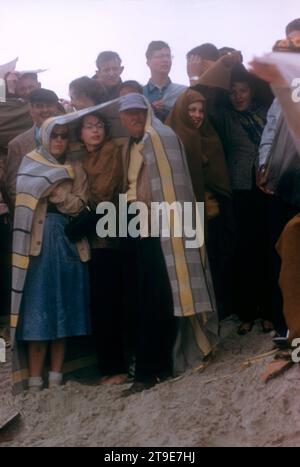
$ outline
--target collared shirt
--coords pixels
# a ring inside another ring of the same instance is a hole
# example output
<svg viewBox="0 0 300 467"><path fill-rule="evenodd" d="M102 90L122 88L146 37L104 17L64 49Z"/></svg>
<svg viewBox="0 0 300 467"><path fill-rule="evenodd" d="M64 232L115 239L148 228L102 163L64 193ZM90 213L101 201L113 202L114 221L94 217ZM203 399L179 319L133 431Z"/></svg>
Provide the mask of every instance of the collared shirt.
<svg viewBox="0 0 300 467"><path fill-rule="evenodd" d="M182 94L187 88L186 86L174 83L169 79L167 83L163 87L159 87L150 79L148 83L143 87L143 91L144 95L148 100L151 104L156 101L163 100L165 107L163 110L158 110L154 108L154 112L157 118L164 122L175 103L180 94Z"/></svg>

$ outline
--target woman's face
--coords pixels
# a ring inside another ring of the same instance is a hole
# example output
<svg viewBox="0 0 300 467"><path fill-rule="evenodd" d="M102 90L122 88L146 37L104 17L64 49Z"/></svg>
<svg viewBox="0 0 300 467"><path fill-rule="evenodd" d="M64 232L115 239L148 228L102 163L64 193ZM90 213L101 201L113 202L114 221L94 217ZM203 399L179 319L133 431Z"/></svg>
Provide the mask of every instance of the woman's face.
<svg viewBox="0 0 300 467"><path fill-rule="evenodd" d="M88 151L92 151L101 145L105 138L105 126L103 122L96 116L91 115L84 117L81 132L81 138Z"/></svg>
<svg viewBox="0 0 300 467"><path fill-rule="evenodd" d="M236 111L240 112L248 110L251 105L252 101L252 97L253 97L251 89L248 83L244 82L238 82L234 83L231 89L230 96L230 100L233 106Z"/></svg>
<svg viewBox="0 0 300 467"><path fill-rule="evenodd" d="M51 133L50 139L49 150L51 155L57 159L59 159L66 151L68 144L69 140L68 139L69 135L68 134L68 127L65 125L56 125L53 129Z"/></svg>
<svg viewBox="0 0 300 467"><path fill-rule="evenodd" d="M199 101L193 103L188 106L188 113L190 117L195 128L200 128L203 123L205 117L204 112L204 107L203 102Z"/></svg>

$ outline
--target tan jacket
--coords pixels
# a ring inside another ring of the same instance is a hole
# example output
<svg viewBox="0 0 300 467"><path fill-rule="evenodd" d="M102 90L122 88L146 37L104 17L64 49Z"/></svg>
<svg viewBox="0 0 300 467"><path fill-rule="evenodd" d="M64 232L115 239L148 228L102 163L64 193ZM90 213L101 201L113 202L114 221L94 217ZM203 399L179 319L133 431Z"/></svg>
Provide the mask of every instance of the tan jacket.
<svg viewBox="0 0 300 467"><path fill-rule="evenodd" d="M12 208L15 204L16 190L16 183L17 173L21 163L24 156L29 153L36 148L35 133L35 128L34 126L28 130L15 138L9 143L8 148L8 152L5 164L4 172L5 180L5 187L7 195L11 203Z"/></svg>
<svg viewBox="0 0 300 467"><path fill-rule="evenodd" d="M152 200L150 184L149 178L146 165L144 161L138 175L137 182L137 201L145 202L149 208ZM122 154L123 172L123 177L122 192L126 193L128 189L128 171L129 167L130 157L129 140L123 148Z"/></svg>
<svg viewBox="0 0 300 467"><path fill-rule="evenodd" d="M75 174L75 179L72 181L67 181L57 184L55 188L52 187L50 194L46 193L44 197L40 200L36 208L33 221L33 226L31 236L31 240L30 255L37 256L40 254L42 245L45 220L47 212L48 200L55 204L58 210L64 214L75 215L80 212L80 211L87 202L87 194L88 190L87 177L80 162L76 161L77 162L69 162L73 167ZM76 244L80 258L84 263L90 259L90 249L87 239L83 239Z"/></svg>

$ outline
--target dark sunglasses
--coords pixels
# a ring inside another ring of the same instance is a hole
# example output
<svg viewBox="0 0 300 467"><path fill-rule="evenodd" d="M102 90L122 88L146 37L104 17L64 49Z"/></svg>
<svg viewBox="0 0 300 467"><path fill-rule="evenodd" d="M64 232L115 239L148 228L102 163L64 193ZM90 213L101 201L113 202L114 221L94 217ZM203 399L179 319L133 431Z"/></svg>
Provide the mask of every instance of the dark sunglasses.
<svg viewBox="0 0 300 467"><path fill-rule="evenodd" d="M64 140L68 139L69 135L68 133L58 133L53 132L50 137L51 139L55 139L62 138L60 139Z"/></svg>

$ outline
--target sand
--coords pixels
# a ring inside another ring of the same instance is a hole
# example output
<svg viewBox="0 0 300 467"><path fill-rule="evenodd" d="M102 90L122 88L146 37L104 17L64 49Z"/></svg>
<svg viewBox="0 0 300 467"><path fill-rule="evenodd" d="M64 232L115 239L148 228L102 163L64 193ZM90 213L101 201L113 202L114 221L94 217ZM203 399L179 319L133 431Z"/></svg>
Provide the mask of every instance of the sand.
<svg viewBox="0 0 300 467"><path fill-rule="evenodd" d="M256 325L250 334L241 337L236 334L237 321L228 318L222 325L221 332L222 339L218 350L209 366L202 372L186 373L182 378L166 382L142 393L125 398L120 397L122 392L127 386L109 387L86 384L82 381L69 381L63 386L52 391L44 390L36 395L21 395L12 400L8 388L8 364L1 368L1 397L12 410L20 410L21 419L0 433L0 446L71 446L137 447L268 446L300 446L300 398L299 393L300 367L296 364L284 374L265 384L261 382L261 375L272 356L247 365L243 364L249 359L273 349L273 344L270 336L262 334Z"/></svg>

